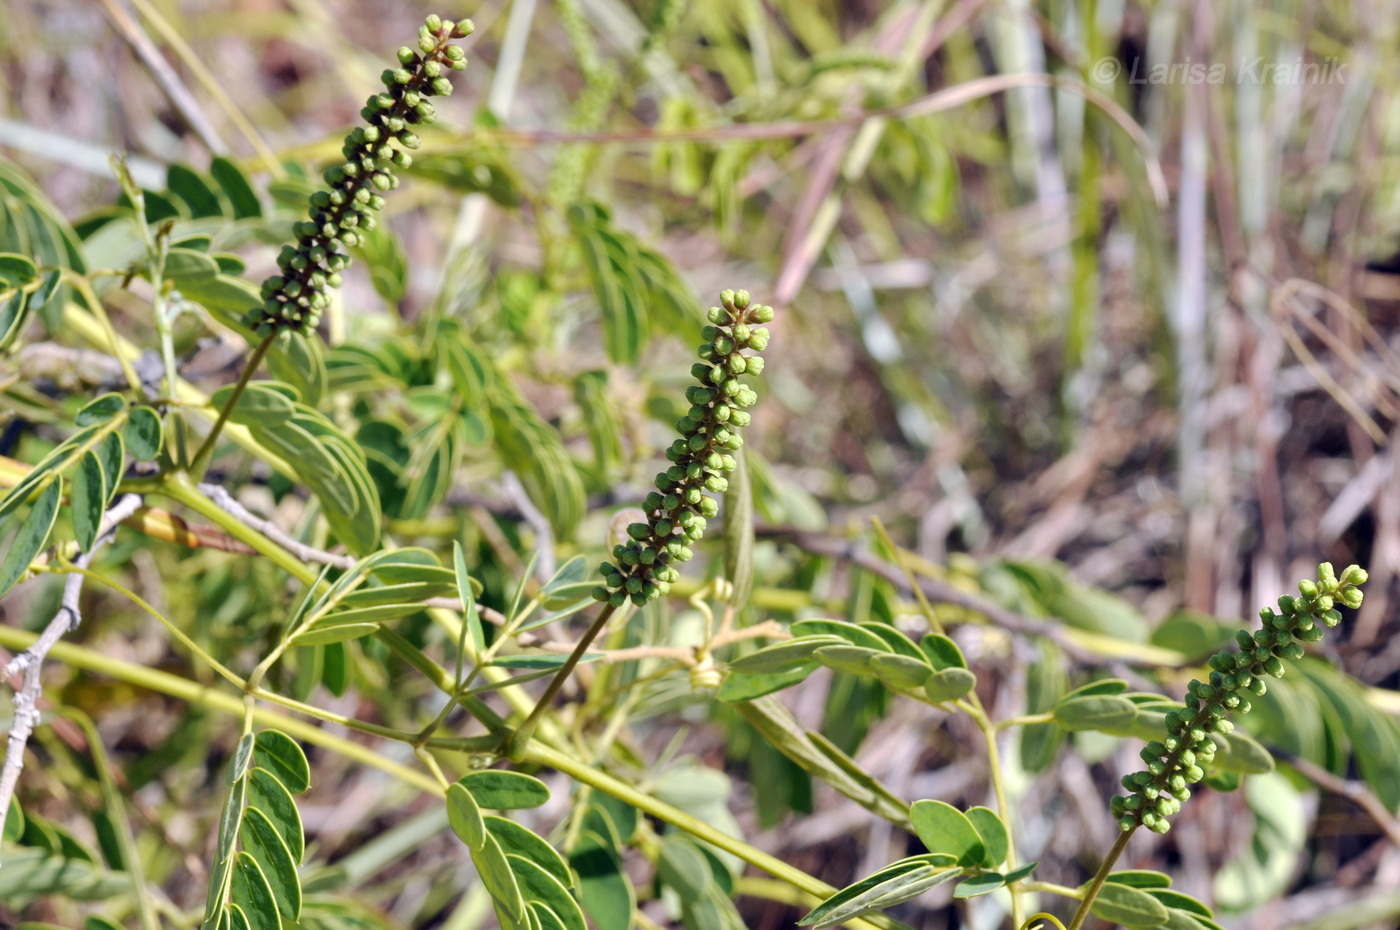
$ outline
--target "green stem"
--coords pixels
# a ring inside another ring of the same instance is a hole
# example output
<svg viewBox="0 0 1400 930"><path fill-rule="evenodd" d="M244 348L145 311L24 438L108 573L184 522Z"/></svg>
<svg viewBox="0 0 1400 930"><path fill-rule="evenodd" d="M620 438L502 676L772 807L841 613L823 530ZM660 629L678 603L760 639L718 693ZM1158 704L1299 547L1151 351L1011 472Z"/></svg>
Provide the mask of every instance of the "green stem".
<svg viewBox="0 0 1400 930"><path fill-rule="evenodd" d="M987 748L989 775L1000 816L1006 829L1006 868L1009 873L1017 868L1014 832L1011 821L1011 811L1007 798L997 742L998 729L991 722L975 693L971 717L984 736ZM1017 888L1010 887L1013 926L1020 927L1022 922L1022 910L1020 896Z"/></svg>
<svg viewBox="0 0 1400 930"><path fill-rule="evenodd" d="M112 776L112 766L94 722L87 714L72 708L64 708L60 712L74 722L85 733L103 799L127 873L131 876L136 906L142 930L160 930L146 884L139 853L126 811L123 797Z"/></svg>
<svg viewBox="0 0 1400 930"><path fill-rule="evenodd" d="M697 839L730 853L744 861L802 891L822 899L830 897L837 889L790 865L757 849L701 820L646 794L608 774L595 765L587 764L565 753L535 743L520 746L518 761L539 764L562 772L578 782L588 785L684 831ZM869 914L864 919L848 921L847 926L879 927L883 930L895 930L899 924L883 914Z"/></svg>
<svg viewBox="0 0 1400 930"><path fill-rule="evenodd" d="M1084 894L1067 930L1080 930L1088 916L1092 905L1102 888L1114 865L1126 847L1137 827L1121 832Z"/></svg>
<svg viewBox="0 0 1400 930"><path fill-rule="evenodd" d="M245 680L217 661L213 657L153 606L136 594L120 584L104 576L70 563L65 563L61 568L54 571L81 574L87 579L108 587L122 595L155 618L183 645L197 658L209 665L215 672L235 686L241 688L247 687Z"/></svg>
<svg viewBox="0 0 1400 930"><path fill-rule="evenodd" d="M563 665L551 680L548 686L525 721L507 740L504 754L513 759L518 759L527 746L543 714L548 710L564 683L582 658L587 649L612 617L616 609L607 604L577 644Z"/></svg>
<svg viewBox="0 0 1400 930"><path fill-rule="evenodd" d="M1055 719L1053 713L1046 713L1027 715L1009 718L996 722L992 725L999 731L1018 726L1027 726L1053 723Z"/></svg>
<svg viewBox="0 0 1400 930"><path fill-rule="evenodd" d="M1020 884L1027 893L1047 893L1069 898L1077 901L1081 899L1084 893L1082 890L1046 881L1028 880Z"/></svg>
<svg viewBox="0 0 1400 930"><path fill-rule="evenodd" d="M76 289L82 297L92 315L98 322L108 345L109 350L119 363L132 390L139 396L142 389L142 383L126 354L121 351L120 341L103 306L86 278L74 272L64 269L61 278Z"/></svg>
<svg viewBox="0 0 1400 930"><path fill-rule="evenodd" d="M154 491L196 512L239 541L246 544L305 585L314 584L319 573L303 563L295 556L225 511L197 489L189 476L183 473L167 473Z"/></svg>
<svg viewBox="0 0 1400 930"><path fill-rule="evenodd" d="M268 336L255 348L244 368L227 401L221 410L209 433L191 461L188 470L197 475L203 471L212 455L216 442L233 408L237 403L253 375L272 346L275 336Z"/></svg>
<svg viewBox="0 0 1400 930"><path fill-rule="evenodd" d="M193 704L197 704L241 718L245 717L245 704L242 697L216 690L194 681L154 669L122 661L90 649L61 641L53 646L49 655L56 661L166 695ZM373 748L332 734L316 726L267 708L257 708L252 711L253 719L264 726L280 729L295 738L324 747L353 761L377 768L420 790L440 796L442 792L436 781L427 775L386 758ZM0 625L0 645L13 651L27 649L39 637L35 633ZM309 707L305 712L310 716L323 717L323 711Z"/></svg>
<svg viewBox="0 0 1400 930"><path fill-rule="evenodd" d="M1006 866L1009 872L1016 868L1015 831L1000 764L997 742L998 727L992 723L975 690L970 693L965 701L955 701L956 706L970 716L984 736L987 747L989 775L997 805L997 812L1005 826L1007 842ZM880 520L876 518L871 521L881 541L891 553L894 561L904 574L932 630L942 634L943 628L925 595L919 582L903 553L893 542ZM1009 890L1011 898L1013 925L1019 928L1022 922L1022 907L1018 889L1012 886Z"/></svg>

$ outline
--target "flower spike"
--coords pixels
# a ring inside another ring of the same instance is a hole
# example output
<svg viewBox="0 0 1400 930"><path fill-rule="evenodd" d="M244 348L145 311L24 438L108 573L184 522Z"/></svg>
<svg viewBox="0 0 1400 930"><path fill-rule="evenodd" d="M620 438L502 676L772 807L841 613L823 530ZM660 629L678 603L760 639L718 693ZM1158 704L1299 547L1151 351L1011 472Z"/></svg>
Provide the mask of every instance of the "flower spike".
<svg viewBox="0 0 1400 930"><path fill-rule="evenodd" d="M416 49L403 46L397 53L399 68L383 71L384 91L370 97L360 113L366 123L347 134L342 150L345 161L323 172L328 189L317 191L310 199L309 218L294 225L295 244L285 246L278 258L279 272L264 280L261 290L262 304L247 311L244 321L261 338L314 328L328 302L328 290L341 285L341 273L351 260L344 250L362 243L363 233L376 227L375 215L384 205L383 193L399 186L393 168L406 168L412 163L408 150L417 148L420 140L410 127L432 123L436 117L430 97L450 95L453 87L443 71L465 69L465 52L449 41L470 35L474 27L469 19L456 23L430 14L421 27Z"/></svg>
<svg viewBox="0 0 1400 930"><path fill-rule="evenodd" d="M672 466L656 476L655 487L642 504L648 520L628 525L629 540L612 551L616 562L603 562L599 568L605 583L593 589L594 598L619 608L628 600L639 606L666 593L680 575L673 564L691 559L690 544L702 538L707 520L718 514L718 504L711 494L721 494L728 488L727 474L737 466L731 453L742 446L740 430L751 422L747 409L757 401L755 392L739 380L739 375L757 375L763 371L764 359L755 353L765 350L770 334L762 325L775 317L772 307L752 303L747 291L724 290L720 296L721 307L711 307L702 335L707 341L697 349L700 360L690 369L698 383L687 389L686 396L692 407L676 424L680 436L665 453Z"/></svg>

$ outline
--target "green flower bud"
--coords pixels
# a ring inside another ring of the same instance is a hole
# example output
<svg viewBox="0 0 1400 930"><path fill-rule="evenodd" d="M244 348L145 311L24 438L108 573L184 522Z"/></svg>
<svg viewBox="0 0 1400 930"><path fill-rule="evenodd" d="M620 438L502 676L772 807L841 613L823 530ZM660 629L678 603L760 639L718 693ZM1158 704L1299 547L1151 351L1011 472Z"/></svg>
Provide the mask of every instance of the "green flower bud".
<svg viewBox="0 0 1400 930"><path fill-rule="evenodd" d="M770 306L763 305L754 308L751 314L752 318L760 323L768 323L772 321L775 314L774 309Z"/></svg>
<svg viewBox="0 0 1400 930"><path fill-rule="evenodd" d="M591 596L596 600L602 602L609 600L611 593L607 588L600 586L595 586L591 591Z"/></svg>
<svg viewBox="0 0 1400 930"><path fill-rule="evenodd" d="M1369 579L1368 571L1357 565L1349 565L1344 571L1339 581L1333 573L1331 563L1323 563L1319 567L1319 575L1333 583L1344 585L1358 585L1365 584Z"/></svg>
<svg viewBox="0 0 1400 930"><path fill-rule="evenodd" d="M418 60L417 55L413 49L406 47L400 47L397 51L397 59L401 65L409 65L414 63Z"/></svg>

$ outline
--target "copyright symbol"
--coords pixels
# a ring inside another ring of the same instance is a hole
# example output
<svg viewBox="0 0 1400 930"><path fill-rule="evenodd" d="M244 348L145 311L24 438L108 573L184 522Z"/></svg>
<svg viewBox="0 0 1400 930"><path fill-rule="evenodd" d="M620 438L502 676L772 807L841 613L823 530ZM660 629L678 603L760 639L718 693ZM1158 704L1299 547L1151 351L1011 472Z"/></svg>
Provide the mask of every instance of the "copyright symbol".
<svg viewBox="0 0 1400 930"><path fill-rule="evenodd" d="M1110 56L1098 60L1091 69L1091 77L1095 83L1107 84L1114 82L1121 72L1123 65L1115 58Z"/></svg>

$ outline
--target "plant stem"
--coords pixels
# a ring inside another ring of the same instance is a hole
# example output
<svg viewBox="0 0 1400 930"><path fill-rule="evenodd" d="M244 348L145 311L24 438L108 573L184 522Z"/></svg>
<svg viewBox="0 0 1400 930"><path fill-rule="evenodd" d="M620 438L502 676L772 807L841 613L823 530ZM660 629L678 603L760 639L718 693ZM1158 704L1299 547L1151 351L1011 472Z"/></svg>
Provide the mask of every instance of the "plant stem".
<svg viewBox="0 0 1400 930"><path fill-rule="evenodd" d="M87 714L72 708L64 708L59 712L75 723L85 734L102 797L117 845L132 883L138 917L142 930L160 930L160 925L155 915L140 856L125 807L125 799L112 776L113 768L95 724Z"/></svg>
<svg viewBox="0 0 1400 930"><path fill-rule="evenodd" d="M109 352L127 369L131 360L140 357L141 350L124 338L104 327L94 314L85 310L76 303L70 302L64 306L63 326L88 344ZM253 439L248 429L238 424L227 424L224 431L233 441L268 466L284 475L295 477L296 472L282 457ZM200 416L207 416L208 396L181 378L176 378L177 396L167 400L189 408L202 408L191 411ZM79 277L72 282L76 286L80 280L86 285L86 280Z"/></svg>
<svg viewBox="0 0 1400 930"><path fill-rule="evenodd" d="M224 510L197 489L188 476L182 473L167 473L154 491L198 513L239 541L244 543L304 584L314 584L319 573L302 562L292 554Z"/></svg>
<svg viewBox="0 0 1400 930"><path fill-rule="evenodd" d="M569 676L582 658L587 649L613 616L615 610L610 604L603 608L549 684L526 719L505 742L504 752L508 757L518 760L528 744L542 716L547 710Z"/></svg>
<svg viewBox="0 0 1400 930"><path fill-rule="evenodd" d="M538 764L561 771L576 781L594 788L680 829L700 840L732 854L761 870L802 891L823 899L830 897L837 889L790 865L753 847L707 823L661 801L608 774L595 765L585 763L568 754L536 744L519 746L519 761ZM863 918L846 922L851 927L876 927L891 930L901 925L884 914L869 914Z"/></svg>
<svg viewBox="0 0 1400 930"><path fill-rule="evenodd" d="M1100 867L1086 891L1067 930L1079 930L1087 918L1092 904L1099 893L1114 865L1126 847L1129 840L1135 831L1137 827L1121 832Z"/></svg>
<svg viewBox="0 0 1400 930"><path fill-rule="evenodd" d="M993 726L999 731L1018 726L1027 726L1053 723L1055 719L1053 713L1044 713L1027 715L1009 718L994 722Z"/></svg>
<svg viewBox="0 0 1400 930"><path fill-rule="evenodd" d="M202 472L211 456L218 437L233 408L237 403L252 377L271 347L275 336L268 336L255 348L224 406L221 410L209 433L188 466L188 470L197 475Z"/></svg>
<svg viewBox="0 0 1400 930"><path fill-rule="evenodd" d="M127 355L121 349L119 340L104 307L86 277L64 269L61 273L62 279L76 289L81 295L93 317L98 321L111 353L117 360L131 388L139 396L142 389L142 383Z"/></svg>
<svg viewBox="0 0 1400 930"><path fill-rule="evenodd" d="M72 563L66 563L60 568L52 570L56 572L80 574L86 578L110 588L123 596L158 620L170 633L196 657L210 666L215 672L235 686L241 688L247 687L245 680L216 660L183 631L148 602L124 586L88 569Z"/></svg>
<svg viewBox="0 0 1400 930"><path fill-rule="evenodd" d="M197 704L242 718L246 715L243 697L216 690L192 680L120 660L94 650L59 641L48 654L54 659L71 666L114 678L132 685L161 693L192 704ZM420 790L439 796L443 794L436 780L427 775L386 758L374 748L337 736L311 724L268 708L255 708L252 717L260 724L282 730L292 737L324 747L356 762L377 768ZM12 650L23 650L37 640L37 634L0 625L0 645ZM324 712L309 707L303 712L321 718Z"/></svg>
<svg viewBox="0 0 1400 930"><path fill-rule="evenodd" d="M974 689L965 700L956 702L958 707L970 715L984 736L987 747L989 774L997 805L997 812L1005 826L1007 843L1006 866L1009 871L1016 869L1015 828L1005 789L997 743L998 727L992 723L977 693ZM935 632L943 633L943 628L902 552L892 541L881 522L876 518L871 521L882 542L891 552L895 562L904 574L930 626ZM1013 925L1019 928L1022 922L1022 910L1020 896L1016 887L1008 888L1011 897Z"/></svg>
<svg viewBox="0 0 1400 930"><path fill-rule="evenodd" d="M974 692L972 696L974 702L971 715L975 723L984 736L987 747L989 774L999 814L1006 828L1006 867L1009 873L1017 868L1014 831L1010 822L1011 810L1007 799L997 743L998 730L992 723ZM1012 886L1009 890L1011 898L1013 926L1020 928L1022 921L1022 909L1019 891Z"/></svg>

